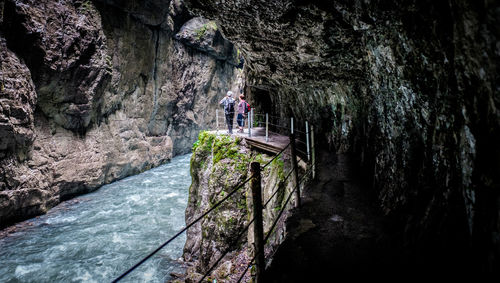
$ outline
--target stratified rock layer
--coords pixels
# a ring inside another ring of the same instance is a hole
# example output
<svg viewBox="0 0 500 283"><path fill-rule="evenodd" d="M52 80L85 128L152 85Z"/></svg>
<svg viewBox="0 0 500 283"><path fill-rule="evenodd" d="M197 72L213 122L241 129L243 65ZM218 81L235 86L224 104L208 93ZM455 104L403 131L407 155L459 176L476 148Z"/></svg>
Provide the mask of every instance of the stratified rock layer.
<svg viewBox="0 0 500 283"><path fill-rule="evenodd" d="M243 71L236 68L237 54L232 44L223 39L217 28L204 29L205 20L192 23L190 15L179 1L146 1L140 5L133 1L8 1L3 1L0 36L1 75L0 120L0 227L44 212L61 201L94 190L104 184L148 169L166 162L174 155L187 153L196 139L199 130L215 123L215 110L218 101L229 88L238 93ZM175 35L181 30L185 31L183 35L192 39L187 46ZM187 21L190 29L181 29Z"/></svg>
<svg viewBox="0 0 500 283"><path fill-rule="evenodd" d="M498 1L406 1L206 1L188 0L186 5L197 14L216 21L223 32L243 53L247 64L247 93L258 110L310 121L318 132L318 141L339 152L354 151L360 154L375 191L379 196L381 210L398 222L406 243L427 259L433 258L438 264L450 259L470 262L471 270L476 263L480 269L494 271L500 263L500 174L500 112L499 83L497 69L500 54L498 25L500 18Z"/></svg>

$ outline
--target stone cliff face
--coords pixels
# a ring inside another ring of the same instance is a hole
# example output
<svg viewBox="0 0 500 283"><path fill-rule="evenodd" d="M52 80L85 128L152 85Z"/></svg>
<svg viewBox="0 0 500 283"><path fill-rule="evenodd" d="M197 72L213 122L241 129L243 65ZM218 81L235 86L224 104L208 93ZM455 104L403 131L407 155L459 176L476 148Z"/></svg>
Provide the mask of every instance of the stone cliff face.
<svg viewBox="0 0 500 283"><path fill-rule="evenodd" d="M246 60L247 76L246 93L258 110L311 121L319 131L319 141L339 152L354 151L361 155L367 174L372 180L383 211L395 220L408 245L421 253L443 255L443 263L450 259L480 265L479 269L492 271L500 263L500 201L500 148L500 101L497 65L500 56L498 24L500 17L498 1L373 1L206 1L188 0L186 5L195 13L216 21L225 36L239 47Z"/></svg>
<svg viewBox="0 0 500 283"><path fill-rule="evenodd" d="M184 249L184 259L191 265L187 272L186 282L198 282L201 278L226 250L230 249L228 255L221 261L210 275L210 278L215 279L219 282L236 282L253 255L253 225L240 239L235 246L231 245L252 219L252 193L248 183L225 201L217 208L188 230L186 243ZM245 141L238 137L233 137L206 132L201 132L198 140L193 147L193 154L191 160L191 169L192 183L190 188L188 205L186 211L186 223L190 223L212 207L230 193L236 185L244 181L250 176L249 167L251 162L258 162L263 166L271 160L272 156L250 150L246 145ZM289 156L285 155L274 160L262 172L262 198L265 203L277 189L281 190L271 200L263 211L264 233L268 233L281 208L286 209L282 220L286 218L288 209L292 207L295 200L291 200L286 208L284 206L287 197L293 189L290 179L285 178L291 167ZM282 240L282 234L286 233L283 222L279 222L266 247L266 253L271 252Z"/></svg>
<svg viewBox="0 0 500 283"><path fill-rule="evenodd" d="M20 1L2 0L0 23L1 88L0 107L0 227L44 212L64 199L93 190L104 184L164 163L174 155L188 152L200 129L213 125L215 118L213 113L221 96L230 89L238 93L242 78L242 70L235 67L241 62L233 45L222 38L217 26L205 20L191 16L179 1L93 1Z"/></svg>

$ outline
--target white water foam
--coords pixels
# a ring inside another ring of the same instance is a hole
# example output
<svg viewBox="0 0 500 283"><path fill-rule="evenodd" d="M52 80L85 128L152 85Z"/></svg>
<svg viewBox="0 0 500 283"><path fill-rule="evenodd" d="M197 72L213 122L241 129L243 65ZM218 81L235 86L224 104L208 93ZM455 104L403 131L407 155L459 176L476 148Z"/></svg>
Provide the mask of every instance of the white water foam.
<svg viewBox="0 0 500 283"><path fill-rule="evenodd" d="M0 240L0 282L107 282L111 281L136 263L166 239L178 232L185 225L184 214L188 198L188 189L190 185L189 171L190 155L175 158L165 165L102 187L97 191L72 200L53 209L47 214L21 224L20 227L26 227ZM186 235L183 235L125 278L124 282L164 282L169 279L170 272L182 272L180 265L172 260L181 256Z"/></svg>

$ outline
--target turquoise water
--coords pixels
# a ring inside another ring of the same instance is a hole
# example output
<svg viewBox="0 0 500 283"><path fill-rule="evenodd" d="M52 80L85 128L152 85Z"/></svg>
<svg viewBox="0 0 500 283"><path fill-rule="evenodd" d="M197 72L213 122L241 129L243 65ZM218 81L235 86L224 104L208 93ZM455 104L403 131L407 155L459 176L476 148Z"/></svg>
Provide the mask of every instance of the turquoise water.
<svg viewBox="0 0 500 283"><path fill-rule="evenodd" d="M184 215L188 197L188 191L191 181L189 170L190 154L173 158L170 163L137 175L101 187L98 191L75 198L52 209L47 214L19 224L14 233L0 239L0 282L109 282L124 272L185 226ZM121 282L166 282L171 272L183 272L182 265L177 261L181 257L185 238L183 234L137 269L124 278Z"/></svg>

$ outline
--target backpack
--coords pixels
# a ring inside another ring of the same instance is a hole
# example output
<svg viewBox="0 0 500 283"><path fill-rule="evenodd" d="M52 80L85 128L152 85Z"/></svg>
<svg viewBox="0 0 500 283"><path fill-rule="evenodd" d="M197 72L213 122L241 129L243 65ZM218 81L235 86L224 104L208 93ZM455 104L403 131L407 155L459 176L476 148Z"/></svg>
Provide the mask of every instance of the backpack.
<svg viewBox="0 0 500 283"><path fill-rule="evenodd" d="M235 100L232 98L226 98L224 101L224 109L225 113L234 113L234 108Z"/></svg>
<svg viewBox="0 0 500 283"><path fill-rule="evenodd" d="M245 112L243 113L248 114L246 113L250 112L251 108L250 104L246 102L244 103L246 103Z"/></svg>

